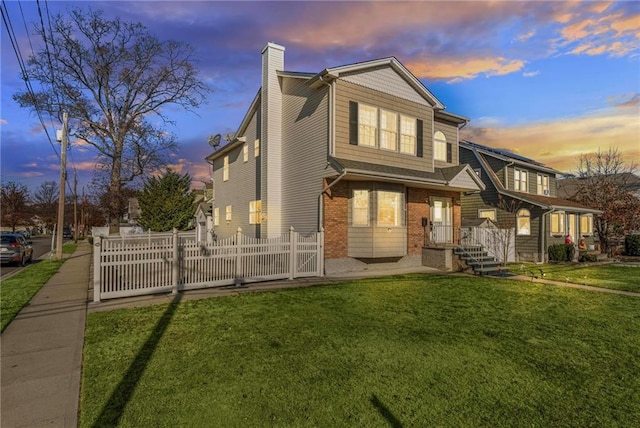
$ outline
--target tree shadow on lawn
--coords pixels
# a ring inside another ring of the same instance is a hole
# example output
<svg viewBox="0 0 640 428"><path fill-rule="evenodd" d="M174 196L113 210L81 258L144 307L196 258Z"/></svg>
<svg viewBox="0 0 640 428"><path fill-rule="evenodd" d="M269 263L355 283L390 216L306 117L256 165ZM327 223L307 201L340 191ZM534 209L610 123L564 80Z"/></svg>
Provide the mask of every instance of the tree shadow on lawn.
<svg viewBox="0 0 640 428"><path fill-rule="evenodd" d="M177 308L183 294L178 293L169 305L159 320L148 338L132 362L127 371L103 408L93 427L118 426L124 410L131 398L159 342L163 336Z"/></svg>
<svg viewBox="0 0 640 428"><path fill-rule="evenodd" d="M388 422L391 427L396 428L402 428L403 426L402 424L386 406L381 402L375 394L373 394L370 400L372 404L384 419Z"/></svg>

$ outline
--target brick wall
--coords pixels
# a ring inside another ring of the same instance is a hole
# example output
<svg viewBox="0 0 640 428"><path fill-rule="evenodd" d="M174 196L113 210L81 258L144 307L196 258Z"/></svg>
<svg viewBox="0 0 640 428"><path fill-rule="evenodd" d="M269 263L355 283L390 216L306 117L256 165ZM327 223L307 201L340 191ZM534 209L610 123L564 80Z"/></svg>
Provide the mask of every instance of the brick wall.
<svg viewBox="0 0 640 428"><path fill-rule="evenodd" d="M349 193L348 182L342 181L333 186L328 192L323 195L323 225L325 232L324 243L325 241L324 254L326 259L344 258L348 257L348 209Z"/></svg>
<svg viewBox="0 0 640 428"><path fill-rule="evenodd" d="M428 189L408 188L407 203L407 254L411 255L418 254L422 254L422 248L424 244L424 235L425 231L422 225L422 217L430 218L429 198L430 194Z"/></svg>

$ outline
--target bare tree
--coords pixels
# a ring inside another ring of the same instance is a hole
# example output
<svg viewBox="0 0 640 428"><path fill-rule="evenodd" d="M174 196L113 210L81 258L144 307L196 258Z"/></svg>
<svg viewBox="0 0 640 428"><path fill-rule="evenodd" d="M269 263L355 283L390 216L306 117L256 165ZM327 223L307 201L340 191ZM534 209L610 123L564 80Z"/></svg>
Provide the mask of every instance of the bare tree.
<svg viewBox="0 0 640 428"><path fill-rule="evenodd" d="M57 206L59 194L58 184L54 181L44 181L36 190L32 199L34 212L39 216L44 225L47 229L52 228L57 219Z"/></svg>
<svg viewBox="0 0 640 428"><path fill-rule="evenodd" d="M52 19L51 30L36 26L36 33L43 42L43 47L28 59L27 73L30 80L39 82L42 88L37 93L23 92L14 95L14 99L23 107L47 113L60 121L64 110L70 114L70 135L85 141L97 150L100 160L109 170L108 192L115 196L110 199L117 203L121 187L132 180L166 164L167 155L177 147L175 137L164 128L172 123L166 114L166 106L177 105L188 111L192 111L205 101L205 95L209 90L199 78L192 47L180 41L162 41L154 36L140 23L125 22L117 18L110 20L103 18L102 12L75 8L67 16L57 15ZM112 226L117 227L117 218L112 218ZM112 211L118 211L122 208L113 206Z"/></svg>
<svg viewBox="0 0 640 428"><path fill-rule="evenodd" d="M575 193L571 198L587 206L603 211L603 214L594 218L594 225L601 247L602 252L609 254L618 241L623 238L629 232L640 228L640 200L632 194L629 188L630 180L634 179L634 174L638 168L636 162L625 162L622 155L617 148L610 148L606 151L599 150L594 153L580 155L577 170L577 176Z"/></svg>
<svg viewBox="0 0 640 428"><path fill-rule="evenodd" d="M0 193L0 201L2 225L10 227L14 233L18 224L28 221L29 217L28 201L29 193L27 187L22 184L11 182L2 183Z"/></svg>

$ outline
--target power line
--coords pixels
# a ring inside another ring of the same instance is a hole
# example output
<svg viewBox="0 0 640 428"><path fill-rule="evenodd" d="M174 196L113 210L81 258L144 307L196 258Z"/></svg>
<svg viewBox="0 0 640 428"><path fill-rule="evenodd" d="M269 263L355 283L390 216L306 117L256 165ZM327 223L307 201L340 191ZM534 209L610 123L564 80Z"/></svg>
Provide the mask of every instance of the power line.
<svg viewBox="0 0 640 428"><path fill-rule="evenodd" d="M13 51L16 56L23 80L30 96L35 100L35 93L31 84L27 70L17 40L5 0L2 0L2 7L0 7L0 13L9 37ZM47 139L58 159L60 159L60 156L56 149L40 111L38 107L34 103L34 109L45 132Z"/></svg>

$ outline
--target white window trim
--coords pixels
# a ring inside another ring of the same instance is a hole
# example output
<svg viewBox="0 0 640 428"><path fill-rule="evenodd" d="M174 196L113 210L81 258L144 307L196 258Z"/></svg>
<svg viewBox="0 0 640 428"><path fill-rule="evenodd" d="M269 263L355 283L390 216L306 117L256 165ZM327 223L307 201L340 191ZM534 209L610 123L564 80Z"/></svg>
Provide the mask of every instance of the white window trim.
<svg viewBox="0 0 640 428"><path fill-rule="evenodd" d="M376 226L379 227L393 228L404 227L403 214L403 193L392 191L378 190L376 197ZM388 224L380 222L380 211L381 205L380 203L382 194L391 194L395 197L397 202L396 211L394 214L395 220L395 224Z"/></svg>
<svg viewBox="0 0 640 428"><path fill-rule="evenodd" d="M417 148L417 119L410 116L399 114L399 152L402 154L406 154L416 156ZM403 132L403 120L407 120L408 122L412 123L412 127L413 134L408 134ZM412 140L411 151L403 150L403 141L404 137L411 138Z"/></svg>
<svg viewBox="0 0 640 428"><path fill-rule="evenodd" d="M229 157L228 155L224 157L223 162L223 181L225 182L229 180Z"/></svg>
<svg viewBox="0 0 640 428"><path fill-rule="evenodd" d="M545 174L539 174L538 172L537 177L537 194L540 195L550 196L549 185L549 176ZM543 194L546 189L547 191L547 195ZM546 184L545 186L545 182L546 180Z"/></svg>
<svg viewBox="0 0 640 428"><path fill-rule="evenodd" d="M489 218L487 217L481 217L481 212L492 212L493 214L493 219L491 219L489 220L497 221L497 209L493 208L480 208L482 209L478 209L478 215L477 213L478 218Z"/></svg>
<svg viewBox="0 0 640 428"><path fill-rule="evenodd" d="M514 168L514 190L525 193L529 193L528 186L529 188L528 171L523 169L518 168ZM518 172L519 179L516 181L516 172ZM523 181L523 175L525 178ZM524 190L521 188L524 187Z"/></svg>
<svg viewBox="0 0 640 428"><path fill-rule="evenodd" d="M228 223L229 222L232 220L232 205L227 205L225 208L225 219Z"/></svg>
<svg viewBox="0 0 640 428"><path fill-rule="evenodd" d="M388 152L401 154L405 155L416 156L417 152L417 143L418 139L416 122L418 118L400 113L400 112L370 105L365 103L358 102L358 146L381 150ZM362 130L361 126L371 127L371 125L362 125L360 118L360 114L363 107L375 110L375 121L374 144L362 144ZM395 128L394 132L395 138L394 148L388 148L382 147L382 136L385 131L382 127L382 119L383 111L395 115ZM414 134L403 134L402 123L403 118L413 122L412 130ZM403 150L402 141L404 136L414 139L410 151ZM445 147L445 162L446 160L446 145Z"/></svg>
<svg viewBox="0 0 640 428"><path fill-rule="evenodd" d="M248 162L249 157L248 150L248 146L245 142L243 145L243 161L244 163Z"/></svg>
<svg viewBox="0 0 640 428"><path fill-rule="evenodd" d="M446 136L441 130L436 130L433 135L433 157L435 161L447 162L447 143ZM438 153L442 150L442 154Z"/></svg>
<svg viewBox="0 0 640 428"><path fill-rule="evenodd" d="M359 103L358 110L358 146L364 147L375 148L379 148L379 140L380 124L379 109L376 107L367 104ZM365 109L371 109L375 110L375 125L366 124L362 123L360 114L361 115ZM373 128L373 144L364 144L363 131L363 127Z"/></svg>
<svg viewBox="0 0 640 428"><path fill-rule="evenodd" d="M369 190L365 189L354 189L353 192L351 210L351 227L370 227L370 211L371 201L370 194ZM356 199L356 194L361 192L366 196L366 224L360 223L355 223Z"/></svg>
<svg viewBox="0 0 640 428"><path fill-rule="evenodd" d="M219 226L219 207L215 207L213 211L213 225L215 226Z"/></svg>
<svg viewBox="0 0 640 428"><path fill-rule="evenodd" d="M567 222L566 213L563 211L557 211L550 213L549 220L550 220L549 227L549 232L551 236L557 237L561 236L565 236L567 227ZM561 224L559 226L560 230L555 232L553 230L553 218L556 214L560 220Z"/></svg>
<svg viewBox="0 0 640 428"><path fill-rule="evenodd" d="M257 138L254 142L254 156L255 158L259 157L260 153L260 140L258 139Z"/></svg>
<svg viewBox="0 0 640 428"><path fill-rule="evenodd" d="M527 209L521 209L516 213L516 232L517 236L530 236L531 234L531 212ZM527 218L528 220L528 229L525 233L521 232L520 227L519 221L517 221L521 218ZM529 214L526 216L520 216L520 213L524 211L525 211Z"/></svg>
<svg viewBox="0 0 640 428"><path fill-rule="evenodd" d="M594 233L594 228L593 215L591 214L581 214L580 217L580 223L579 221L580 229L580 235L587 237L592 236ZM582 229L582 220L583 218L588 219L589 223L590 229L589 231L585 233Z"/></svg>
<svg viewBox="0 0 640 428"><path fill-rule="evenodd" d="M261 200L255 200L249 202L249 224L257 225L255 224L261 224Z"/></svg>
<svg viewBox="0 0 640 428"><path fill-rule="evenodd" d="M378 111L378 120L379 138L378 138L380 149L385 151L394 152L399 152L399 114L395 112L381 108ZM383 120L383 115L386 113L394 116L393 129L389 129L388 126L384 129L382 124ZM392 136L392 148L383 147L383 138L387 133Z"/></svg>

